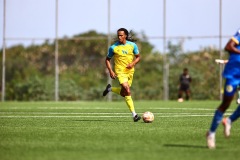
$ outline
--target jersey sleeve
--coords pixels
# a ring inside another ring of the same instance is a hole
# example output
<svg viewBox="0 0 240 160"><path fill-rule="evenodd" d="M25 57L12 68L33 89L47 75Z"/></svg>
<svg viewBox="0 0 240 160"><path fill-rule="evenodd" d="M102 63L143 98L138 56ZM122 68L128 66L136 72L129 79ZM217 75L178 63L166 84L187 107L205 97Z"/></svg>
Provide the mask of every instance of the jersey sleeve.
<svg viewBox="0 0 240 160"><path fill-rule="evenodd" d="M114 54L112 45L111 48L110 46L108 52L107 56L108 58L112 58Z"/></svg>
<svg viewBox="0 0 240 160"><path fill-rule="evenodd" d="M137 45L136 45L134 42L133 47L134 45L133 52L135 55L139 54L139 50Z"/></svg>
<svg viewBox="0 0 240 160"><path fill-rule="evenodd" d="M232 38L233 41L238 44L240 43L240 28Z"/></svg>

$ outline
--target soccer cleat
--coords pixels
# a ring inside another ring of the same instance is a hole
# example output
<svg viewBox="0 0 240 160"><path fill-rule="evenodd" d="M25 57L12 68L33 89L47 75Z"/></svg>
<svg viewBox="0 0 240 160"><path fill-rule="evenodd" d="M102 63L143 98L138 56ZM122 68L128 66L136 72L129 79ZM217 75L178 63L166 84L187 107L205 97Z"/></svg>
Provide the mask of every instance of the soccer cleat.
<svg viewBox="0 0 240 160"><path fill-rule="evenodd" d="M236 102L238 104L240 104L240 98L238 98Z"/></svg>
<svg viewBox="0 0 240 160"><path fill-rule="evenodd" d="M206 134L207 146L209 149L215 149L216 145L215 144L215 134L214 133L210 133L209 130Z"/></svg>
<svg viewBox="0 0 240 160"><path fill-rule="evenodd" d="M136 122L137 122L142 118L140 116L136 115L133 117L133 121Z"/></svg>
<svg viewBox="0 0 240 160"><path fill-rule="evenodd" d="M231 124L230 120L228 118L224 118L222 122L222 123L224 127L224 134L227 139L230 135L231 125Z"/></svg>
<svg viewBox="0 0 240 160"><path fill-rule="evenodd" d="M106 88L103 92L103 96L106 96L110 91L111 85L109 83L106 87Z"/></svg>

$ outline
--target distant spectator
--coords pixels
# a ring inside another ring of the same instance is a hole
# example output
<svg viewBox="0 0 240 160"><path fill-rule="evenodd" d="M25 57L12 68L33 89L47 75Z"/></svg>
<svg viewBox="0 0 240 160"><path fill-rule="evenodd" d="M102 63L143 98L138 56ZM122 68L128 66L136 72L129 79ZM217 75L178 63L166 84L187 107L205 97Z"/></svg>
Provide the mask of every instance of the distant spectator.
<svg viewBox="0 0 240 160"><path fill-rule="evenodd" d="M178 102L183 102L184 98L183 100L183 94L184 92L186 96L186 100L189 100L190 96L190 84L192 80L190 75L188 74L188 70L189 69L185 68L184 67L183 72L180 76L179 81L178 99Z"/></svg>

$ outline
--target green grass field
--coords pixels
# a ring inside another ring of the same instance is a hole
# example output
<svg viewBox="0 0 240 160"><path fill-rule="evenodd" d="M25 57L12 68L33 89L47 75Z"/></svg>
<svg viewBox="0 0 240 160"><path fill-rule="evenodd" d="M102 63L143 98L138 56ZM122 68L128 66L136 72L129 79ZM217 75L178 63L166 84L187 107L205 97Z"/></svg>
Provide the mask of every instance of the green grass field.
<svg viewBox="0 0 240 160"><path fill-rule="evenodd" d="M144 123L142 121L134 123L125 102L119 102L6 102L0 103L0 160L69 160L73 159L86 160L117 160L138 159L161 160L222 160L235 159L240 156L240 132L239 121L236 121L233 125L230 139L224 139L222 124L218 127L216 138L217 142L217 149L213 150L209 150L206 146L205 134L209 127L211 122L213 113L220 102L216 101L193 101L180 103L176 102L150 101L135 101L135 109L140 114L146 111L150 111L154 113L155 119L153 123ZM237 106L233 101L231 107L225 115L229 115Z"/></svg>

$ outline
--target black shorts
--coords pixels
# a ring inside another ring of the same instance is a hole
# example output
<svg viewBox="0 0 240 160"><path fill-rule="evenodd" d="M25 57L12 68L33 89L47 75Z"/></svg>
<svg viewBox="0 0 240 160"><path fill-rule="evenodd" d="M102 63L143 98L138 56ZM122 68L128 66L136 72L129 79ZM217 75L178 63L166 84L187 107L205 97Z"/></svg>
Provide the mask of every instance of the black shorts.
<svg viewBox="0 0 240 160"><path fill-rule="evenodd" d="M179 91L186 91L190 90L190 86L188 85L181 85L179 89Z"/></svg>

